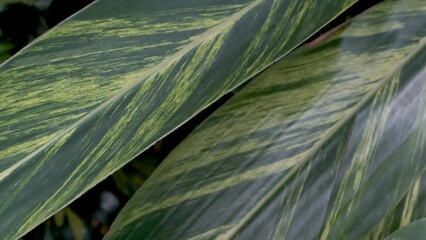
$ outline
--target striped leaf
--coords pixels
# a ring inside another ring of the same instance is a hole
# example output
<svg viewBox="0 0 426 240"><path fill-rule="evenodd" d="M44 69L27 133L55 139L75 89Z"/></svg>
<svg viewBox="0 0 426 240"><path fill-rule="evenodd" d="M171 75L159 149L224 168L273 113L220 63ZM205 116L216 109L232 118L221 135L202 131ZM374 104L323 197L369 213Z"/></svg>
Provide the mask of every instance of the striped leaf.
<svg viewBox="0 0 426 240"><path fill-rule="evenodd" d="M417 221L410 224L399 230L388 237L387 236L386 240L424 240L426 235L426 219L422 219L422 220Z"/></svg>
<svg viewBox="0 0 426 240"><path fill-rule="evenodd" d="M286 54L357 0L226 0L161 0L99 0L48 33L0 67L0 239L13 239L22 235L103 179L160 138L187 120L220 96L236 87Z"/></svg>
<svg viewBox="0 0 426 240"><path fill-rule="evenodd" d="M426 113L426 40L426 9L423 0L390 0L376 6L324 40L320 39L280 61L258 76L203 123L197 130L172 152L130 201L117 218L106 239L337 239L363 239L406 196L425 169Z"/></svg>
<svg viewBox="0 0 426 240"><path fill-rule="evenodd" d="M400 228L404 227L412 222L417 221L423 218L426 218L426 172L422 172L424 174L413 183L404 198L399 202L397 206L389 211L381 220L369 233L367 239L382 239Z"/></svg>

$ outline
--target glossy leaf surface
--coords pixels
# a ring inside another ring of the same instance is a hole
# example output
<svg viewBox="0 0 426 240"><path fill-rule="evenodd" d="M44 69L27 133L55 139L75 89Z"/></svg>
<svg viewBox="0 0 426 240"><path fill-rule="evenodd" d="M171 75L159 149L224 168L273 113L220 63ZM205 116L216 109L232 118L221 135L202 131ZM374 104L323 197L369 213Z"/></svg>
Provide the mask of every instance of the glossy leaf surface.
<svg viewBox="0 0 426 240"><path fill-rule="evenodd" d="M346 239L363 239L407 194L425 169L426 113L426 53L425 42L426 10L423 0L392 0L375 6L323 42L319 39L287 59L280 61L261 74L210 117L165 160L123 210L112 227L107 239Z"/></svg>
<svg viewBox="0 0 426 240"><path fill-rule="evenodd" d="M0 67L0 239L13 239L22 235L103 179L160 138L187 120L220 96L234 88L268 66L298 45L333 18L357 0L300 1L292 0L163 0L99 0L54 29Z"/></svg>

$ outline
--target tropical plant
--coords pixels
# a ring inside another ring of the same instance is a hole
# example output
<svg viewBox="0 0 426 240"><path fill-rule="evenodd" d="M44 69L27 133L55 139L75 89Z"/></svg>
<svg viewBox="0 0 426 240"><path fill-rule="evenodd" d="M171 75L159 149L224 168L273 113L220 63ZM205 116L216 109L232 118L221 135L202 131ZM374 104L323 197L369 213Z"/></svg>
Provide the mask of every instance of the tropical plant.
<svg viewBox="0 0 426 240"><path fill-rule="evenodd" d="M426 112L424 107L426 92L426 9L423 0L389 0L377 5L362 15L300 48L293 50L329 22L354 4L355 0L325 0L319 1L269 0L195 1L190 0L138 1L99 0L43 36L0 67L0 163L0 239L13 239L21 236L128 162L145 149L190 119L221 96L252 80L205 121L169 155L118 216L106 239L383 239L401 227L425 216L425 162ZM394 234L416 234L419 225L414 223Z"/></svg>

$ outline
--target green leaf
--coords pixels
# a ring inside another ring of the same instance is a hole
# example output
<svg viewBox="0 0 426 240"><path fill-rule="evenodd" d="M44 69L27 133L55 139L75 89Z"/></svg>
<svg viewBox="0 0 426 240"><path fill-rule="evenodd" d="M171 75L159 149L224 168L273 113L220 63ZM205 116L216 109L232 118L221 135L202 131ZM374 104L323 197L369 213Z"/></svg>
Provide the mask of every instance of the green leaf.
<svg viewBox="0 0 426 240"><path fill-rule="evenodd" d="M403 227L410 223L426 217L426 172L423 172L423 175L415 181L415 182L408 191L404 198L400 201L396 207L387 213L385 217L370 231L366 239L382 239L395 231L401 227Z"/></svg>
<svg viewBox="0 0 426 240"><path fill-rule="evenodd" d="M13 48L13 44L8 43L4 42L0 42L0 63L4 62L4 61L10 57L10 55L9 51Z"/></svg>
<svg viewBox="0 0 426 240"><path fill-rule="evenodd" d="M0 239L13 239L22 235L129 161L135 156L159 139L189 119L212 102L264 69L293 49L341 12L353 4L356 0L297 1L293 0L142 0L99 0L43 36L0 67L0 203Z"/></svg>
<svg viewBox="0 0 426 240"><path fill-rule="evenodd" d="M88 235L86 227L83 220L74 212L69 208L65 208L65 210L70 227L73 237L74 240L82 240L86 239Z"/></svg>
<svg viewBox="0 0 426 240"><path fill-rule="evenodd" d="M402 200L425 169L426 105L426 41L421 39L426 36L426 11L423 0L390 0L376 6L330 36L325 42L317 41L275 64L257 77L209 118L190 136L170 154L120 213L106 238L111 239L333 239L362 239L391 210Z"/></svg>
<svg viewBox="0 0 426 240"><path fill-rule="evenodd" d="M426 235L426 219L423 219L416 221L402 228L386 238L386 240L424 240Z"/></svg>

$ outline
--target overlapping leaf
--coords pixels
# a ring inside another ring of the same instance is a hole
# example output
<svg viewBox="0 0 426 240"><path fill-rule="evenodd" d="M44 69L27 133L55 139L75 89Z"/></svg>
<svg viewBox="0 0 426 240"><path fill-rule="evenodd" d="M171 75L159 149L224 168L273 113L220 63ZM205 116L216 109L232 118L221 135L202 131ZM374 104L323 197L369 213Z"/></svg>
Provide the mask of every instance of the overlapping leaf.
<svg viewBox="0 0 426 240"><path fill-rule="evenodd" d="M113 239L361 239L380 226L382 219L399 204L425 170L426 110L426 50L424 38L426 34L426 10L423 0L391 0L376 6L352 22L349 27L331 36L327 41L312 49L308 47L277 63L259 76L209 118L165 160L120 214L106 238Z"/></svg>
<svg viewBox="0 0 426 240"><path fill-rule="evenodd" d="M425 239L426 233L426 219L422 219L420 220L412 223L407 226L406 226L394 233L385 239L387 240L421 240Z"/></svg>
<svg viewBox="0 0 426 240"><path fill-rule="evenodd" d="M0 238L5 239L20 236L130 160L148 146L178 126L226 92L231 90L284 55L357 0L300 1L296 0L212 0L208 1L190 0L100 0L65 22L0 67Z"/></svg>
<svg viewBox="0 0 426 240"><path fill-rule="evenodd" d="M387 213L381 220L368 234L367 239L382 239L387 236L399 229L404 227L412 222L414 222L426 217L426 172L424 172L422 176L416 180L414 184L410 188L404 198L399 202L397 206Z"/></svg>

